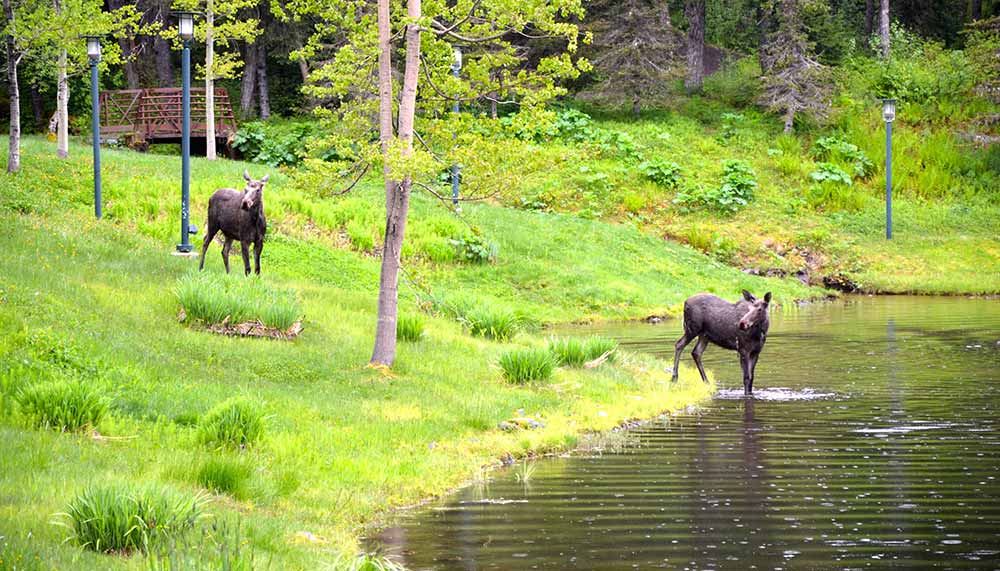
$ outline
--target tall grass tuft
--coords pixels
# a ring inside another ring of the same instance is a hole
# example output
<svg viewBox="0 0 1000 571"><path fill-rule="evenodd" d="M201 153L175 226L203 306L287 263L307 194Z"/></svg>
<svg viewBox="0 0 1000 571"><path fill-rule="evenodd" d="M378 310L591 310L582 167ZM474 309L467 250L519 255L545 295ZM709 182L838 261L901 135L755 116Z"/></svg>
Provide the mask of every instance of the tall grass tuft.
<svg viewBox="0 0 1000 571"><path fill-rule="evenodd" d="M407 571L404 566L382 556L371 554L365 554L356 556L338 556L329 567L329 571Z"/></svg>
<svg viewBox="0 0 1000 571"><path fill-rule="evenodd" d="M217 519L202 527L196 532L167 537L151 546L148 555L149 571L262 571L271 567L270 560L263 561L258 558L242 531L239 517Z"/></svg>
<svg viewBox="0 0 1000 571"><path fill-rule="evenodd" d="M396 334L397 340L413 342L418 341L424 336L424 322L418 315L400 315L397 320L397 332Z"/></svg>
<svg viewBox="0 0 1000 571"><path fill-rule="evenodd" d="M242 276L204 272L189 273L180 279L176 291L176 295L188 319L210 324L220 323L228 318L230 322L235 323L257 320L270 327L286 330L302 316L301 306L293 292L277 290L258 277L246 278Z"/></svg>
<svg viewBox="0 0 1000 571"><path fill-rule="evenodd" d="M247 448L257 442L264 435L264 414L261 405L242 397L235 397L221 403L206 414L199 423L199 439L204 443L224 447Z"/></svg>
<svg viewBox="0 0 1000 571"><path fill-rule="evenodd" d="M581 367L586 363L600 357L605 353L609 353L608 360L611 360L618 345L615 340L597 336L585 338L551 338L548 342L548 349L559 366Z"/></svg>
<svg viewBox="0 0 1000 571"><path fill-rule="evenodd" d="M499 341L506 341L513 337L517 332L531 327L532 321L523 314L504 308L481 305L468 310L459 318L472 335Z"/></svg>
<svg viewBox="0 0 1000 571"><path fill-rule="evenodd" d="M201 516L202 508L206 501L203 495L191 496L159 488L146 488L139 490L127 485L117 484L89 487L73 499L64 515L69 521L67 525L72 531L74 540L82 547L104 553L130 553L136 551L146 551L152 542L179 534L191 528Z"/></svg>
<svg viewBox="0 0 1000 571"><path fill-rule="evenodd" d="M202 464L196 475L196 482L203 487L215 493L226 494L238 499L242 499L248 496L248 485L252 472L251 466L247 462L221 457L217 457L209 460Z"/></svg>
<svg viewBox="0 0 1000 571"><path fill-rule="evenodd" d="M499 360L499 364L507 381L516 384L524 384L532 381L545 380L551 377L557 361L547 349L518 349L502 354Z"/></svg>
<svg viewBox="0 0 1000 571"><path fill-rule="evenodd" d="M88 427L96 427L107 412L107 403L97 390L77 380L58 380L36 384L20 390L15 398L22 413L36 426L56 429L62 431L76 431Z"/></svg>

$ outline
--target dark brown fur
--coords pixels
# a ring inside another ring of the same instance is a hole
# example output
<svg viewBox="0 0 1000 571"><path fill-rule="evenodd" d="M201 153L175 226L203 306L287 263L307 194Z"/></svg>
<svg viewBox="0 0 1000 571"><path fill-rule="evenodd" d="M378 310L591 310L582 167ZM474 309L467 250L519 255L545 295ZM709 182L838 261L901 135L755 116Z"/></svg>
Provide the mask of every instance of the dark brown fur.
<svg viewBox="0 0 1000 571"><path fill-rule="evenodd" d="M222 232L225 238L222 254L226 272L230 272L229 255L232 242L236 240L240 241L246 276L251 273L249 254L250 244L254 246L255 273L260 275L260 261L266 230L266 222L262 197L264 186L269 178L269 174L257 181L250 178L249 173L244 171L246 186L242 192L227 188L219 189L210 197L208 211L207 231L203 243L200 270L204 269L205 255L211 242L218 232Z"/></svg>
<svg viewBox="0 0 1000 571"><path fill-rule="evenodd" d="M755 367L760 353L764 345L769 325L768 308L772 293L766 293L763 299L757 299L750 292L743 290L743 299L732 303L710 294L699 294L686 299L684 306L684 335L676 342L673 380L677 381L680 353L694 338L699 339L692 354L703 381L708 382L701 358L709 342L726 349L738 351L743 375L744 391L746 395L752 394Z"/></svg>

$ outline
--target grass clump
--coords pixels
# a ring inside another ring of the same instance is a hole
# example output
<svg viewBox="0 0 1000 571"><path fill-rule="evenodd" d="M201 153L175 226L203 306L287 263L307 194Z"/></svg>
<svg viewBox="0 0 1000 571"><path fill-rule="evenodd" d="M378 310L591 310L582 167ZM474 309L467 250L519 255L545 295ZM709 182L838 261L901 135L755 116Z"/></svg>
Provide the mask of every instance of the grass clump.
<svg viewBox="0 0 1000 571"><path fill-rule="evenodd" d="M610 353L608 358L611 359L618 345L615 340L597 336L586 338L553 338L549 340L547 347L559 366L581 367L586 363L600 357L606 353Z"/></svg>
<svg viewBox="0 0 1000 571"><path fill-rule="evenodd" d="M405 567L385 557L371 554L365 554L356 556L340 556L334 560L333 564L329 567L330 571L406 571Z"/></svg>
<svg viewBox="0 0 1000 571"><path fill-rule="evenodd" d="M221 517L201 526L197 532L172 536L152 546L148 554L149 571L251 571L271 569L270 560L262 560L258 557L254 546L243 531L239 517Z"/></svg>
<svg viewBox="0 0 1000 571"><path fill-rule="evenodd" d="M557 361L547 349L518 349L502 354L499 360L499 364L507 381L516 384L523 384L533 381L545 380L551 377Z"/></svg>
<svg viewBox="0 0 1000 571"><path fill-rule="evenodd" d="M203 496L191 496L163 489L149 488L138 490L127 485L90 486L73 499L64 515L69 521L67 525L72 531L74 540L82 547L98 552L127 554L136 551L145 552L152 542L182 533L193 526L200 517L205 500Z"/></svg>
<svg viewBox="0 0 1000 571"><path fill-rule="evenodd" d="M220 494L227 494L236 498L241 499L247 496L249 482L252 472L251 466L244 462L227 458L213 458L201 465L196 475L196 482L201 486L213 492Z"/></svg>
<svg viewBox="0 0 1000 571"><path fill-rule="evenodd" d="M294 293L276 289L258 277L247 278L230 274L199 272L187 274L180 279L176 291L176 295L188 319L210 324L221 323L227 319L233 323L259 321L270 327L286 330L302 316L301 307Z"/></svg>
<svg viewBox="0 0 1000 571"><path fill-rule="evenodd" d="M40 383L22 389L15 397L21 411L35 426L56 429L62 431L77 431L87 427L96 427L107 412L107 404L97 390L77 380L60 380Z"/></svg>
<svg viewBox="0 0 1000 571"><path fill-rule="evenodd" d="M423 337L425 328L423 320L418 315L400 315L397 320L397 330L396 334L397 340L413 342L418 341Z"/></svg>
<svg viewBox="0 0 1000 571"><path fill-rule="evenodd" d="M211 410L199 423L199 438L203 443L225 447L247 448L260 440L264 433L264 415L262 407L257 403L241 397L236 397L223 402Z"/></svg>
<svg viewBox="0 0 1000 571"><path fill-rule="evenodd" d="M472 335L499 341L506 341L510 339L518 332L528 328L532 321L522 314L508 309L488 306L480 306L469 309L460 319Z"/></svg>

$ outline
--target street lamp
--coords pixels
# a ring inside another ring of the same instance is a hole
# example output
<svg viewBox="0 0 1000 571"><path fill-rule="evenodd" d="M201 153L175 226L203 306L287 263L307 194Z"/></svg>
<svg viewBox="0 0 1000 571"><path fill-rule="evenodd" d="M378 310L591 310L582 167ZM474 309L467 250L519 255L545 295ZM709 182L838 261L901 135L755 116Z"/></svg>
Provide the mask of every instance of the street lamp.
<svg viewBox="0 0 1000 571"><path fill-rule="evenodd" d="M451 168L453 204L456 208L458 205L460 178L459 168L458 164L453 164ZM454 49L454 58L451 67L452 72L455 78L458 79L462 65L462 52L460 47L456 46ZM459 100L456 96L453 106L453 113L459 114ZM453 134L453 139L456 137Z"/></svg>
<svg viewBox="0 0 1000 571"><path fill-rule="evenodd" d="M178 19L178 35L181 39L183 48L182 55L182 139L181 143L182 161L182 194L181 217L181 242L176 248L178 252L186 254L192 252L193 248L189 237L191 232L197 230L190 225L190 131L191 127L190 112L190 50L191 42L194 36L194 12L182 11L174 13Z"/></svg>
<svg viewBox="0 0 1000 571"><path fill-rule="evenodd" d="M882 101L882 116L886 126L886 236L887 240L892 240L892 207L891 203L892 193L891 183L892 179L892 124L895 119L896 113L896 100L893 98L884 98Z"/></svg>
<svg viewBox="0 0 1000 571"><path fill-rule="evenodd" d="M91 69L92 126L93 146L94 190L95 218L102 219L102 195L100 149L100 115L98 73L98 67L101 57L101 36L84 36L87 43L87 53Z"/></svg>

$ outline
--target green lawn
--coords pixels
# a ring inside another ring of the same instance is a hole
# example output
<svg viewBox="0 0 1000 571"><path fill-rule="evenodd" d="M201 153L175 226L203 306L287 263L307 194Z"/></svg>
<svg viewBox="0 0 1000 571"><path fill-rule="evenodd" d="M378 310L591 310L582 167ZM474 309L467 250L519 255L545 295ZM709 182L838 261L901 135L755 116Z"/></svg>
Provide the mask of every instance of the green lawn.
<svg viewBox="0 0 1000 571"><path fill-rule="evenodd" d="M144 569L149 565L142 556L98 555L65 541L68 530L52 523L88 484L111 482L159 486L190 494L204 491L202 473L226 461L251 468L238 493L214 495L205 511L215 515L240 514L247 543L281 569L311 569L357 547L358 534L393 509L441 493L475 477L500 457L572 447L581 431L608 429L627 418L646 417L704 399L711 391L685 368L679 384L670 385L665 363L627 354L594 370L559 368L551 380L518 387L505 382L496 363L503 352L520 347L544 347L544 333L521 333L505 344L470 336L454 318L434 308L498 306L547 322L641 317L675 311L685 296L708 289L733 298L739 289L773 290L780 301L826 294L793 281L750 277L684 246L666 242L634 228L562 215L519 211L485 204L467 207L463 216L500 247L494 265L456 262L448 240L469 227L426 197L415 196L412 239L401 306L407 314L429 309L424 339L402 344L392 371L367 368L374 331L378 261L364 245L381 199L373 182L343 200L320 197L331 189L295 189L286 175L274 172L265 196L271 231L263 259L264 280L270 288L296 293L305 317L303 335L291 342L216 336L178 323L177 286L196 261L171 256L179 215L177 158L105 150L106 219L93 220L89 154L77 145L70 160L56 161L52 144L31 137L25 141L22 173L0 177L0 432L0 558L40 558L39 569ZM77 379L101 391L110 409L95 431L70 435L34 427L15 403L20 389L48 379ZM214 449L200 441L198 423L210 409L236 395L261 405L266 415L263 440L246 450ZM244 168L261 177L262 167L233 162L194 160L192 219L200 225L212 189L239 183ZM519 411L546 422L543 429L510 433L496 427ZM212 246L205 271L222 272L217 246Z"/></svg>

